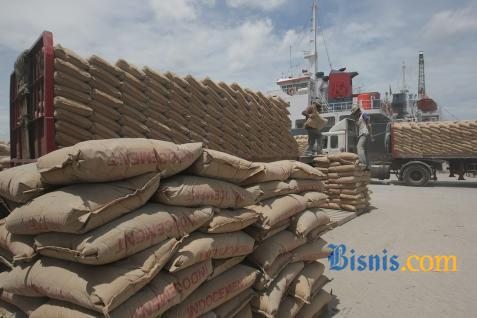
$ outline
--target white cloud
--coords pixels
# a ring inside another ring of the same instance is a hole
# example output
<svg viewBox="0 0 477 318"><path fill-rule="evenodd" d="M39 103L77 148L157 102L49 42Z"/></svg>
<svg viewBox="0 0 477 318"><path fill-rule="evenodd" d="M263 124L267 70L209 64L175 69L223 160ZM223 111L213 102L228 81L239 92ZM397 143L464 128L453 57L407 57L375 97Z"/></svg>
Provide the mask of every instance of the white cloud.
<svg viewBox="0 0 477 318"><path fill-rule="evenodd" d="M245 7L252 8L256 8L269 11L269 10L273 10L281 6L286 3L287 0L226 0L226 3L230 6L236 8Z"/></svg>
<svg viewBox="0 0 477 318"><path fill-rule="evenodd" d="M197 17L196 9L194 6L194 1L190 0L151 0L151 5L157 20L161 22L163 21L180 20L195 20Z"/></svg>
<svg viewBox="0 0 477 318"><path fill-rule="evenodd" d="M437 40L445 37L456 36L463 33L477 32L477 6L470 6L465 8L461 8L454 10L447 10L439 12L433 15L429 21L424 27L424 36Z"/></svg>

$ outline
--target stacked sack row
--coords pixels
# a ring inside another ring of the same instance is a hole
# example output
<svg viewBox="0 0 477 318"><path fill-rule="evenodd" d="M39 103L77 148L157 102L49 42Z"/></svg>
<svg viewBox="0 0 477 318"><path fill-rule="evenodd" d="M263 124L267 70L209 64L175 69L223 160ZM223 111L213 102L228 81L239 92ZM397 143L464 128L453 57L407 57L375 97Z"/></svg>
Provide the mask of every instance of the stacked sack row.
<svg viewBox="0 0 477 318"><path fill-rule="evenodd" d="M10 144L1 140L0 141L0 171L4 169L9 167L10 159Z"/></svg>
<svg viewBox="0 0 477 318"><path fill-rule="evenodd" d="M328 196L327 202L320 207L326 208L342 210L361 213L367 210L370 204L370 198L368 186L370 179L370 172L363 169L359 162L358 156L353 153L338 153L325 156L319 156L314 158L314 164L316 168L327 175L325 186L326 190L324 191Z"/></svg>
<svg viewBox="0 0 477 318"><path fill-rule="evenodd" d="M394 151L398 154L417 157L428 156L445 156L449 154L455 154L472 156L477 154L477 121L467 120L463 121L429 122L409 123L393 123Z"/></svg>
<svg viewBox="0 0 477 318"><path fill-rule="evenodd" d="M298 145L298 151L299 155L303 155L305 152L308 146L308 136L306 135L296 135L294 137Z"/></svg>
<svg viewBox="0 0 477 318"><path fill-rule="evenodd" d="M243 317L262 310L262 305L274 300L276 307L291 306L298 317L310 317L329 300L329 294L319 291L326 280L320 276L324 267L315 260L326 256L328 251L318 236L329 220L316 209L327 197L321 194L323 174L309 166L293 161L284 161L267 164L250 162L224 153L203 148L201 143L178 145L158 140L125 138L84 142L58 150L42 157L35 163L9 169L0 173L0 194L8 203L12 211L0 224L0 261L6 269L0 273L0 309L6 314L34 317L154 317L162 315L169 317ZM277 315L276 308L267 316Z"/></svg>
<svg viewBox="0 0 477 318"><path fill-rule="evenodd" d="M249 160L266 161L296 158L298 153L296 142L289 132L291 127L287 103L280 99L265 96L261 93L242 88L237 84L228 85L222 82L216 83L208 78L200 81L189 75L183 78L172 73L161 73L146 67L141 69L121 59L114 65L95 55L86 60L58 44L55 48L55 77L54 94L56 141L59 147L70 146L85 140L123 137L160 139L177 143L202 142L209 148L226 152Z"/></svg>

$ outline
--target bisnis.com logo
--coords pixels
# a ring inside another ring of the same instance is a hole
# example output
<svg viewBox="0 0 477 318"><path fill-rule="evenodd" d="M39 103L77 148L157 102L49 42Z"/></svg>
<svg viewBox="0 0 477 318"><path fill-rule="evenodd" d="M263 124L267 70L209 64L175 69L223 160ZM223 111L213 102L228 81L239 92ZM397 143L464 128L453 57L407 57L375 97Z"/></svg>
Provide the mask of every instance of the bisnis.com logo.
<svg viewBox="0 0 477 318"><path fill-rule="evenodd" d="M364 255L360 255L353 249L348 250L345 244L336 245L332 244L327 245L332 251L328 258L330 267L330 270L339 271L347 269L351 271L389 271L393 272L397 271L422 272L457 272L457 257L453 255L410 255L404 258L404 262L400 262L398 255L391 255L385 248L380 254Z"/></svg>

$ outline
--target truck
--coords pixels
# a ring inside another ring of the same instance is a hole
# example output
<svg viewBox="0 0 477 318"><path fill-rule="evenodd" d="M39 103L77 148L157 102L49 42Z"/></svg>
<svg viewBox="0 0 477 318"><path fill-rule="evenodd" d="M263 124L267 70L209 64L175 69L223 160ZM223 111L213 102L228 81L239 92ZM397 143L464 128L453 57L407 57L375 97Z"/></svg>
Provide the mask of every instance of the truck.
<svg viewBox="0 0 477 318"><path fill-rule="evenodd" d="M446 165L451 176L459 175L459 180L464 180L464 175L474 178L477 174L477 121L455 121L451 122L433 122L423 123L391 122L387 124L384 142L385 153L382 160L372 162L371 169L371 176L380 180L390 179L391 173L396 175L397 179L409 186L425 186L432 180L437 181L437 172L442 170ZM356 124L354 120L347 118L339 122L323 135L322 144L322 153L327 154L345 151L356 153L357 136L356 131Z"/></svg>

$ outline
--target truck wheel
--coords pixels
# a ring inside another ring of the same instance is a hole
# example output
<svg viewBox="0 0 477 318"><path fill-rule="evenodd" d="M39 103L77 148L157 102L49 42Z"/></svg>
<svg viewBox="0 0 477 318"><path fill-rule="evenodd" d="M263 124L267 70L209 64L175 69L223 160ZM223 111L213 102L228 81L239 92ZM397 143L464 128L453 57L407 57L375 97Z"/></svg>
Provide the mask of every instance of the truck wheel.
<svg viewBox="0 0 477 318"><path fill-rule="evenodd" d="M428 182L430 179L430 174L429 170L425 167L421 165L410 165L404 170L403 177L404 182L409 186L425 186Z"/></svg>

